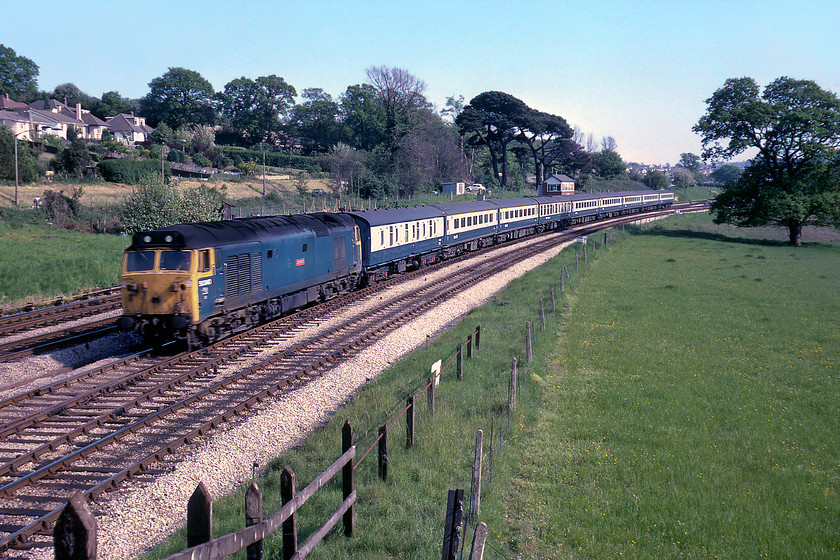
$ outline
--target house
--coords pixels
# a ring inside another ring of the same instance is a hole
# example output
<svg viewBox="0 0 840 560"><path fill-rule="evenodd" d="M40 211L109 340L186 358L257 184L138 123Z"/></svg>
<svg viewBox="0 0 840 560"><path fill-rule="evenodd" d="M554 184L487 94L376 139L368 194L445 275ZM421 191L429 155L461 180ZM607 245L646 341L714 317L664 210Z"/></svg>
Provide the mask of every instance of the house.
<svg viewBox="0 0 840 560"><path fill-rule="evenodd" d="M154 129L146 125L145 117L138 117L132 112L129 114L119 114L108 119L106 124L108 128L117 140L129 146L137 143L141 143L149 140Z"/></svg>
<svg viewBox="0 0 840 560"><path fill-rule="evenodd" d="M29 105L29 109L36 112L44 118L51 119L58 123L61 131L58 135L65 139L67 138L67 130L71 127L75 128L79 135L86 140L101 140L103 131L107 128L107 124L102 120L91 114L89 110L82 109L81 103L76 103L75 108L71 108L65 103L54 100L39 100Z"/></svg>
<svg viewBox="0 0 840 560"><path fill-rule="evenodd" d="M16 111L24 109L28 107L25 103L15 101L10 99L8 92L2 95L4 96L0 96L0 111Z"/></svg>
<svg viewBox="0 0 840 560"><path fill-rule="evenodd" d="M574 180L571 178L563 174L553 174L540 184L538 191L538 196L569 195L574 194Z"/></svg>

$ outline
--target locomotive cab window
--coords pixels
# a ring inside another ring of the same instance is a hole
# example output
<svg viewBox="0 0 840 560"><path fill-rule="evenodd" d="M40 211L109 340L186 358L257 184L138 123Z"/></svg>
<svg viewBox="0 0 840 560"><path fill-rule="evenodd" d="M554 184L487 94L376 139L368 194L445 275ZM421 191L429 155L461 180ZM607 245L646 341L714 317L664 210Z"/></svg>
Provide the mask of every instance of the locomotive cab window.
<svg viewBox="0 0 840 560"><path fill-rule="evenodd" d="M162 251L160 257L160 263L159 268L163 271L188 271L190 268L191 256L189 252L185 251Z"/></svg>
<svg viewBox="0 0 840 560"><path fill-rule="evenodd" d="M150 271L154 269L155 251L140 251L138 252L129 252L126 256L126 272Z"/></svg>
<svg viewBox="0 0 840 560"><path fill-rule="evenodd" d="M210 249L199 251L199 263L198 272L207 272L211 270L210 257Z"/></svg>
<svg viewBox="0 0 840 560"><path fill-rule="evenodd" d="M308 246L307 242L302 245L302 252L307 252Z"/></svg>

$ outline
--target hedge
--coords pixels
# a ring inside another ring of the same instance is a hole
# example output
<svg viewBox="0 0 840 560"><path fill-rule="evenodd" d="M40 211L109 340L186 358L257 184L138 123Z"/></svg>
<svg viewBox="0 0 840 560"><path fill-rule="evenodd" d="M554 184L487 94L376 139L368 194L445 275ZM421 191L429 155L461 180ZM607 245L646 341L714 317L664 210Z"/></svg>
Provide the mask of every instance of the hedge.
<svg viewBox="0 0 840 560"><path fill-rule="evenodd" d="M157 175L161 173L161 164L159 160L137 160L115 159L106 159L99 163L99 167L103 178L107 181L132 185L139 183L144 176L152 174ZM164 168L164 174L168 181L171 176L171 167L169 163L165 163Z"/></svg>
<svg viewBox="0 0 840 560"><path fill-rule="evenodd" d="M329 166L326 160L326 156L305 156L284 154L273 152L265 152L265 166L301 169L312 172L321 172L329 170ZM233 160L237 156L244 161L252 160L262 165L263 152L231 146L216 146L215 149L224 156Z"/></svg>

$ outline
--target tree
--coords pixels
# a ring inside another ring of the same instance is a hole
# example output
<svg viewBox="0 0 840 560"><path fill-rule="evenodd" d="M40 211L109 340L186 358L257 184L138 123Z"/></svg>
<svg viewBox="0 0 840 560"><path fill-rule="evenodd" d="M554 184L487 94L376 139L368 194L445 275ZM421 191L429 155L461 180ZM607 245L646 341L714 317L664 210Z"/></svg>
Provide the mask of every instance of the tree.
<svg viewBox="0 0 840 560"><path fill-rule="evenodd" d="M117 91L110 91L103 94L101 100L91 108L91 113L101 119L105 119L120 114L127 114L136 109L129 99L121 97Z"/></svg>
<svg viewBox="0 0 840 560"><path fill-rule="evenodd" d="M836 180L840 163L840 100L835 93L820 88L815 82L782 77L769 84L762 92L753 78L728 79L707 101L707 111L692 129L702 136L704 160L729 159L749 149L757 149L757 154L737 182L725 187L712 206L716 222L746 226L779 225L788 229L790 244L800 246L802 227L809 224L840 226L837 216L840 199L840 184Z"/></svg>
<svg viewBox="0 0 840 560"><path fill-rule="evenodd" d="M505 188L508 180L507 157L508 147L520 133L520 126L528 108L524 102L509 94L497 91L489 91L480 94L473 98L455 120L460 132L467 137L467 144L475 146L486 146L489 152L494 176L501 188Z"/></svg>
<svg viewBox="0 0 840 560"><path fill-rule="evenodd" d="M412 128L418 124L423 113L431 112L431 106L424 96L426 85L423 81L404 69L395 67L376 66L367 68L366 73L369 81L379 94L385 113L385 124L386 152L392 155L396 152L402 139Z"/></svg>
<svg viewBox="0 0 840 560"><path fill-rule="evenodd" d="M664 189L669 186L669 181L667 177L662 173L654 170L649 170L643 182L651 189L655 190Z"/></svg>
<svg viewBox="0 0 840 560"><path fill-rule="evenodd" d="M78 102L84 107L90 109L98 100L82 91L74 83L65 83L56 86L51 96L54 100L61 101L73 109Z"/></svg>
<svg viewBox="0 0 840 560"><path fill-rule="evenodd" d="M154 79L149 83L150 91L140 102L140 110L151 126L156 126L163 121L172 128L177 129L186 124L213 124L215 120L214 93L212 85L197 72L179 67L171 68L162 76Z"/></svg>
<svg viewBox="0 0 840 560"><path fill-rule="evenodd" d="M223 91L217 96L222 114L228 119L232 127L243 132L251 143L267 141L272 134L281 131L281 118L285 116L293 105L296 90L281 77L273 75L262 76L254 80L245 77L237 78L226 84Z"/></svg>
<svg viewBox="0 0 840 560"><path fill-rule="evenodd" d="M7 94L16 98L30 99L37 95L37 79L39 72L39 66L27 57L18 56L14 50L0 43L0 95Z"/></svg>
<svg viewBox="0 0 840 560"><path fill-rule="evenodd" d="M544 177L544 170L549 169L552 164L562 160L567 153L564 143L571 140L572 134L572 129L562 117L528 108L515 119L520 130L516 138L527 146L532 157L534 165L536 184L542 184Z"/></svg>
<svg viewBox="0 0 840 560"><path fill-rule="evenodd" d="M726 164L713 171L710 176L717 184L725 184L734 182L738 180L742 173L742 169L730 164Z"/></svg>
<svg viewBox="0 0 840 560"><path fill-rule="evenodd" d="M673 175L673 181L675 188L681 189L685 189L698 186L694 174L689 169L679 166L674 168Z"/></svg>
<svg viewBox="0 0 840 560"><path fill-rule="evenodd" d="M386 127L385 109L375 88L369 84L360 84L348 87L339 99L339 114L342 126L342 136L347 140L347 144L355 148L371 151L385 141Z"/></svg>
<svg viewBox="0 0 840 560"><path fill-rule="evenodd" d="M305 150L309 152L326 152L331 146L335 145L339 138L338 105L329 94L318 88L308 88L303 90L302 95L304 100L301 104L295 105L290 114L290 122L294 134L298 136Z"/></svg>
<svg viewBox="0 0 840 560"><path fill-rule="evenodd" d="M60 156L59 162L62 170L69 174L75 174L80 178L86 167L90 164L90 154L84 139L80 137L74 126L68 129L67 137L69 141L69 145Z"/></svg>
<svg viewBox="0 0 840 560"><path fill-rule="evenodd" d="M0 179L14 181L15 177L15 142L17 142L18 168L18 180L23 183L33 182L37 177L35 166L35 161L30 152L29 146L27 142L19 139L15 139L11 130L3 124L0 124Z"/></svg>
<svg viewBox="0 0 840 560"><path fill-rule="evenodd" d="M591 155L591 164L594 170L601 178L608 179L621 179L627 176L626 166L618 153L612 150L603 149L599 152Z"/></svg>
<svg viewBox="0 0 840 560"><path fill-rule="evenodd" d="M692 153L680 153L680 162L677 164L689 170L693 173L699 171L701 160L700 156Z"/></svg>

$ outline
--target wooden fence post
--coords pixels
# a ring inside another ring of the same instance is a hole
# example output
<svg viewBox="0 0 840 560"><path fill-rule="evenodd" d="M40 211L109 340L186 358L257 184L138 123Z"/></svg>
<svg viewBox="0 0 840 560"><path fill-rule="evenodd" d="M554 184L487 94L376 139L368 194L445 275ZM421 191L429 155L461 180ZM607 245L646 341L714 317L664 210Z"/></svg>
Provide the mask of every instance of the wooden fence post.
<svg viewBox="0 0 840 560"><path fill-rule="evenodd" d="M481 326L477 324L475 332L475 347L476 351L480 351L480 338Z"/></svg>
<svg viewBox="0 0 840 560"><path fill-rule="evenodd" d="M56 560L96 560L97 554L97 533L96 521L87 506L84 495L76 490L70 497L58 519L53 531L54 552Z"/></svg>
<svg viewBox="0 0 840 560"><path fill-rule="evenodd" d="M555 291L553 283L553 281L550 285L551 305L550 310L552 313L556 311Z"/></svg>
<svg viewBox="0 0 840 560"><path fill-rule="evenodd" d="M262 503L262 495L261 491L256 483L253 481L246 493L245 500L245 516L246 528L259 523L263 521ZM246 556L247 560L263 560L263 541L261 540L248 546ZM284 531L284 539L285 537L285 529Z"/></svg>
<svg viewBox="0 0 840 560"><path fill-rule="evenodd" d="M429 409L431 416L434 416L435 408L435 377L433 376L428 379L429 384L429 388L427 394L427 400Z"/></svg>
<svg viewBox="0 0 840 560"><path fill-rule="evenodd" d="M578 253L576 249L575 254L575 269L579 268L578 267Z"/></svg>
<svg viewBox="0 0 840 560"><path fill-rule="evenodd" d="M475 455L473 469L473 474L471 490L471 495L469 516L468 520L471 524L475 524L478 518L480 509L481 487L482 466L483 454L483 430L478 430L476 434Z"/></svg>
<svg viewBox="0 0 840 560"><path fill-rule="evenodd" d="M482 560L487 534L487 525L481 521L476 528L473 541L469 560Z"/></svg>
<svg viewBox="0 0 840 560"><path fill-rule="evenodd" d="M515 409L516 405L516 396L517 378L518 374L517 369L517 359L514 357L512 360L512 364L510 380L509 395L509 411L511 412Z"/></svg>
<svg viewBox="0 0 840 560"><path fill-rule="evenodd" d="M192 547L209 541L212 537L212 499L203 482L200 482L196 489L188 501L187 510L187 546Z"/></svg>
<svg viewBox="0 0 840 560"><path fill-rule="evenodd" d="M564 274L561 273L561 285L560 289L561 293L564 293L565 289L565 278Z"/></svg>
<svg viewBox="0 0 840 560"><path fill-rule="evenodd" d="M354 490L354 466L353 461L348 461L342 468L342 476L343 498L345 500L350 497ZM342 454L350 450L353 446L353 427L348 418L345 423L342 430ZM354 533L354 511L355 505L351 505L343 517L345 536L352 537Z"/></svg>
<svg viewBox="0 0 840 560"><path fill-rule="evenodd" d="M530 363L532 360L532 352L531 329L531 324L529 320L526 324L526 351L527 363Z"/></svg>
<svg viewBox="0 0 840 560"><path fill-rule="evenodd" d="M463 513L463 489L454 489L449 491L447 505L442 554L442 560L456 560L460 540L461 524Z"/></svg>
<svg viewBox="0 0 840 560"><path fill-rule="evenodd" d="M470 334L467 339L467 358L470 359L472 358L472 334Z"/></svg>
<svg viewBox="0 0 840 560"><path fill-rule="evenodd" d="M282 525L283 553L283 559L290 560L298 551L297 524L297 515L295 511ZM282 506L294 499L296 493L295 474L289 466L286 466L281 473L281 496Z"/></svg>
<svg viewBox="0 0 840 560"><path fill-rule="evenodd" d="M540 299L540 320L541 332L544 332L545 328L545 313L543 301L544 300Z"/></svg>
<svg viewBox="0 0 840 560"><path fill-rule="evenodd" d="M415 415L414 404L415 398L413 395L408 397L407 401L406 420L406 447L409 448L413 447L415 440Z"/></svg>
<svg viewBox="0 0 840 560"><path fill-rule="evenodd" d="M457 377L458 381L463 379L463 344L459 344L457 351L457 362L456 367Z"/></svg>
<svg viewBox="0 0 840 560"><path fill-rule="evenodd" d="M387 438L387 426L384 425L379 428L378 453L378 476L383 481L387 481L388 477L388 461Z"/></svg>
<svg viewBox="0 0 840 560"><path fill-rule="evenodd" d="M585 243L583 246L583 261L586 262L587 260L587 246Z"/></svg>

